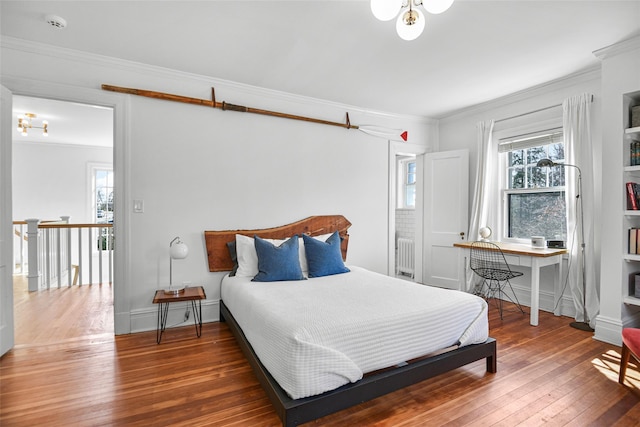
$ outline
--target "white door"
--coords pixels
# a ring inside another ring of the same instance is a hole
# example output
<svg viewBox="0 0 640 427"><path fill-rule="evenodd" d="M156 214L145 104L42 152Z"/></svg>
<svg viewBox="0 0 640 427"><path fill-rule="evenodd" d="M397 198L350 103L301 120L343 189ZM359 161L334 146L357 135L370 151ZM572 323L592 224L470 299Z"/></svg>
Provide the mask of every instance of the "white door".
<svg viewBox="0 0 640 427"><path fill-rule="evenodd" d="M452 246L455 242L466 241L468 222L468 150L458 150L454 151L424 154L424 223L423 278L422 283L435 286L452 289L464 289L464 261L462 251Z"/></svg>
<svg viewBox="0 0 640 427"><path fill-rule="evenodd" d="M12 199L11 195L12 185L11 179L12 175L12 93L5 87L0 85L0 356L4 354L14 346L13 292L13 253L12 236L13 232L12 219Z"/></svg>

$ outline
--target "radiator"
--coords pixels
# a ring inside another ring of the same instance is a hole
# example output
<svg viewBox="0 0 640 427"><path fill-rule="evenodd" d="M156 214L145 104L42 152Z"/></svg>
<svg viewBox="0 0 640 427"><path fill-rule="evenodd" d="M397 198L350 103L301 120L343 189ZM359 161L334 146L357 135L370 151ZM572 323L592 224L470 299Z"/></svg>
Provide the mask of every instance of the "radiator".
<svg viewBox="0 0 640 427"><path fill-rule="evenodd" d="M413 279L414 275L414 242L412 239L400 238L398 240L398 248L396 262L396 273L399 274L404 273L410 275Z"/></svg>

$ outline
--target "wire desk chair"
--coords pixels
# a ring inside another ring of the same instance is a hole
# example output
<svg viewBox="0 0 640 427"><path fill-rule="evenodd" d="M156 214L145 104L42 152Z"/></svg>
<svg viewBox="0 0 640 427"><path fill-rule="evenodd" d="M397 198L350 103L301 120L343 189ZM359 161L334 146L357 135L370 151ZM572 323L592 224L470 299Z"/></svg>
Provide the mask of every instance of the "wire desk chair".
<svg viewBox="0 0 640 427"><path fill-rule="evenodd" d="M479 241L471 243L470 254L470 269L484 280L475 287L473 294L481 296L487 300L493 299L496 304L500 314L500 318L503 319L503 302L505 298L515 305L523 314L525 313L517 297L509 280L523 275L523 272L512 271L506 260L504 254L498 245L490 242ZM507 285L510 290L513 298L505 292Z"/></svg>

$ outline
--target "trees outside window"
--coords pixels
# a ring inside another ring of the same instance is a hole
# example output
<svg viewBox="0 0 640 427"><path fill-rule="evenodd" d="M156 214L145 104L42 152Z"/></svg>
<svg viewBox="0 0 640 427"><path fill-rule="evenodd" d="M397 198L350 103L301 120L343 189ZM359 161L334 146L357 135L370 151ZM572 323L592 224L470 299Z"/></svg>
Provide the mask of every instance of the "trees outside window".
<svg viewBox="0 0 640 427"><path fill-rule="evenodd" d="M564 163L564 144L561 130L554 130L528 137L501 142L501 151L507 155L505 185L503 203L505 230L505 237L511 239L523 239L528 240L533 236L543 236L548 239L566 239L565 167L538 167L536 162L547 157L556 163Z"/></svg>
<svg viewBox="0 0 640 427"><path fill-rule="evenodd" d="M105 169L96 169L94 174L95 214L95 219L96 223L113 223L113 217L114 213L113 206L114 187L113 180L113 171Z"/></svg>

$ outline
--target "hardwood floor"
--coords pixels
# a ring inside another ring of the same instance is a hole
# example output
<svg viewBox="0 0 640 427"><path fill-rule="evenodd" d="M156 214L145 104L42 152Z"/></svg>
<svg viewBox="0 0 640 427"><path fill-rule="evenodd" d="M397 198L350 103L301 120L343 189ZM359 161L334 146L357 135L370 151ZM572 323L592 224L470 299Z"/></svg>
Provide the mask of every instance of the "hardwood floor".
<svg viewBox="0 0 640 427"><path fill-rule="evenodd" d="M16 296L16 347L0 360L0 426L86 426L153 425L278 426L280 422L225 324L211 323L204 325L202 337L196 339L194 325L167 330L161 345L156 345L156 331L113 337L111 291L108 285L95 285ZM484 360L307 424L327 426L438 426L442 425L501 426L640 426L640 373L636 363L629 366L625 387L617 383L620 348L594 340L589 333L569 328L570 319L541 312L539 327L528 326L528 315L510 312L500 321L496 308L490 310L490 334L498 341L498 374L486 374Z"/></svg>

